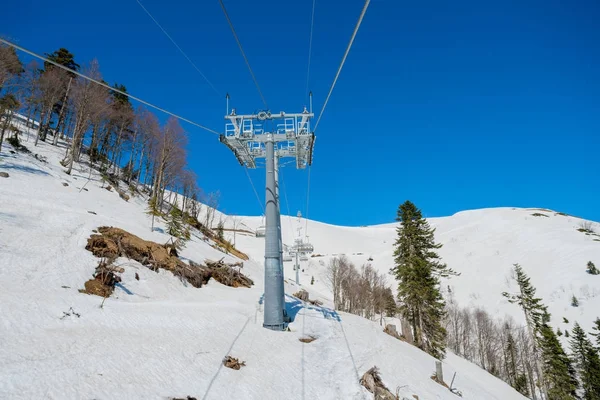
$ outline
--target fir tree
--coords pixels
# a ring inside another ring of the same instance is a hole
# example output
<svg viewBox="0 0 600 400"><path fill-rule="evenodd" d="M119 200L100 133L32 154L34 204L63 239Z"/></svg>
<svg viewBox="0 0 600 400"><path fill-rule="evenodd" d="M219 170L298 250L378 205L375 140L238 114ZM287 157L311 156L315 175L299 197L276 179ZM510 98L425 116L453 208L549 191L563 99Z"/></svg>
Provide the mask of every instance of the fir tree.
<svg viewBox="0 0 600 400"><path fill-rule="evenodd" d="M311 279L311 285L314 285L314 280L315 282L314 277L315 276L312 276Z"/></svg>
<svg viewBox="0 0 600 400"><path fill-rule="evenodd" d="M519 264L514 264L514 269L517 283L519 287L519 293L515 294L511 294L507 292L502 293L503 296L507 298L510 303L517 304L522 308L525 315L527 324L530 329L530 333L534 336L540 331L542 324L542 319L547 309L542 303L540 298L535 297L536 289L530 284L530 279Z"/></svg>
<svg viewBox="0 0 600 400"><path fill-rule="evenodd" d="M508 383L516 389L518 372L517 365L517 348L515 343L514 338L511 332L508 324L504 324L504 329L506 333L505 354L505 365L506 371L508 378Z"/></svg>
<svg viewBox="0 0 600 400"><path fill-rule="evenodd" d="M573 294L571 301L571 306L576 307L580 306L579 305L578 299Z"/></svg>
<svg viewBox="0 0 600 400"><path fill-rule="evenodd" d="M547 313L547 309L542 303L541 298L536 297L536 290L532 285L529 278L519 264L514 264L515 277L519 288L519 293L513 294L504 291L502 295L507 298L509 302L520 306L524 313L529 334L534 343L533 356L534 354L534 362L538 375L542 382L542 389L547 395L547 390L544 377L545 369L540 367L539 355L540 351L539 340L541 336L541 328L548 322L549 316Z"/></svg>
<svg viewBox="0 0 600 400"><path fill-rule="evenodd" d="M169 217L167 222L168 234L176 238L181 238L183 233L182 220L182 214L178 207L172 206L169 213Z"/></svg>
<svg viewBox="0 0 600 400"><path fill-rule="evenodd" d="M73 70L78 71L81 66L74 61L74 55L64 48L61 48L51 53L46 55L48 59L66 67ZM45 70L47 70L55 67L54 65L46 61L45 60L44 65ZM70 73L68 74L75 75Z"/></svg>
<svg viewBox="0 0 600 400"><path fill-rule="evenodd" d="M557 336L561 337L559 336L563 336L563 333L560 328L557 327L557 328L556 332Z"/></svg>
<svg viewBox="0 0 600 400"><path fill-rule="evenodd" d="M385 296L385 305L384 310L387 317L393 317L397 314L398 310L398 308L392 291L390 287L389 287L387 288L386 288L384 296Z"/></svg>
<svg viewBox="0 0 600 400"><path fill-rule="evenodd" d="M568 324L569 322L569 320L567 318L563 317L563 323Z"/></svg>
<svg viewBox="0 0 600 400"><path fill-rule="evenodd" d="M577 381L575 375L575 371L569 358L562 347L558 338L550 326L544 322L540 329L539 343L541 351L545 381L547 389L548 398L554 400L576 400Z"/></svg>
<svg viewBox="0 0 600 400"><path fill-rule="evenodd" d="M399 206L396 220L401 223L397 229L398 237L395 243L395 266L391 271L398 281L398 298L400 302L399 310L402 314L411 324L416 345L435 357L443 358L445 354L446 331L442 321L445 315L445 304L440 291L440 277L447 277L456 273L443 264L435 251L442 246L434 241L434 229L430 227L428 222L423 218L420 210L409 200Z"/></svg>
<svg viewBox="0 0 600 400"><path fill-rule="evenodd" d="M217 236L220 241L224 241L224 226L223 221L219 221L219 222L216 229Z"/></svg>
<svg viewBox="0 0 600 400"><path fill-rule="evenodd" d="M592 275L596 275L600 274L600 270L596 267L592 261L589 261L587 264L587 268L586 272Z"/></svg>
<svg viewBox="0 0 600 400"><path fill-rule="evenodd" d="M596 318L595 322L594 320L594 324L593 331L595 332L590 333L591 336L595 337L596 342L596 346L600 349L600 318Z"/></svg>
<svg viewBox="0 0 600 400"><path fill-rule="evenodd" d="M582 384L584 400L600 400L600 357L589 340L581 327L576 323L573 329L572 338L569 342L571 347L571 351L574 364Z"/></svg>
<svg viewBox="0 0 600 400"><path fill-rule="evenodd" d="M158 206L156 197L152 197L149 201L149 204L146 212L147 214L152 216L151 229L151 231L154 231L154 221L155 217L160 216L161 214Z"/></svg>

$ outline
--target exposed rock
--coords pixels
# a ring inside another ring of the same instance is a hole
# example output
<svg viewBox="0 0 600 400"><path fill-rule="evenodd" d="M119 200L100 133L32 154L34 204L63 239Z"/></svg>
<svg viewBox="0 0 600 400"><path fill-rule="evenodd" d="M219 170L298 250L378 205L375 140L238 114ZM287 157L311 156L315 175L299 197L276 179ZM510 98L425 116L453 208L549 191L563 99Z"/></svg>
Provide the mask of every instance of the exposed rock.
<svg viewBox="0 0 600 400"><path fill-rule="evenodd" d="M10 175L6 172L0 172L0 177L8 178L9 176Z"/></svg>
<svg viewBox="0 0 600 400"><path fill-rule="evenodd" d="M62 182L62 185L65 187L69 186L68 183L64 182Z"/></svg>

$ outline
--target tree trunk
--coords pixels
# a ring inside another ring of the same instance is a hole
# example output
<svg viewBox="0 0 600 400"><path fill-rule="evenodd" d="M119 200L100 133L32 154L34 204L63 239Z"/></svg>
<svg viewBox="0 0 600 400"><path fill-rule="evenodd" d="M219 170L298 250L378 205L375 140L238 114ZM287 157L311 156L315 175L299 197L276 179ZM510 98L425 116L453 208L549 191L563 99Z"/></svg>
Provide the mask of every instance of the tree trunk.
<svg viewBox="0 0 600 400"><path fill-rule="evenodd" d="M39 124L38 127L36 138L34 144L34 146L37 146L40 136L41 136L43 127L45 123L46 115L47 114L44 108L42 107Z"/></svg>
<svg viewBox="0 0 600 400"><path fill-rule="evenodd" d="M63 124L63 120L65 115L66 104L68 100L68 96L71 86L72 81L73 77L70 77L64 98L63 97L63 102L59 113L59 117L57 123L56 129L54 134L53 145L57 145L58 140L59 132L61 129L61 125Z"/></svg>

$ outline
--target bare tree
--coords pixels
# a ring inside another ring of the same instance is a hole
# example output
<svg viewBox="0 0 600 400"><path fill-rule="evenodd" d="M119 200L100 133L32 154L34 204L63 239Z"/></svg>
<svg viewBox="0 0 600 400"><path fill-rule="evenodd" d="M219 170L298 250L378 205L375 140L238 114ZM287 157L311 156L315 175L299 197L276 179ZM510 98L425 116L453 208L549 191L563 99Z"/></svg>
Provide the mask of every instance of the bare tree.
<svg viewBox="0 0 600 400"><path fill-rule="evenodd" d="M74 161L79 158L80 150L84 135L89 126L93 112L92 105L104 100L106 97L106 90L101 86L82 78L78 78L74 86L72 96L73 107L75 115L75 125L71 145L67 152L65 159L61 162L63 166L67 167L67 174L71 174ZM85 70L85 75L97 80L102 80L97 60L94 59Z"/></svg>

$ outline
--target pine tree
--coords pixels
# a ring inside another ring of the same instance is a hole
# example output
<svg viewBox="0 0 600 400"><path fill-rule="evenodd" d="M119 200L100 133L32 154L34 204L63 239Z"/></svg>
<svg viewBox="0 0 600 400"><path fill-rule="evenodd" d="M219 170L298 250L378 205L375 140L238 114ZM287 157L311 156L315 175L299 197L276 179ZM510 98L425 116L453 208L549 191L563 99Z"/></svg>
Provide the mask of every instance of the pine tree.
<svg viewBox="0 0 600 400"><path fill-rule="evenodd" d="M514 269L519 290L519 294L511 294L507 292L503 292L502 295L507 298L510 303L517 304L522 308L526 318L526 323L530 329L530 333L534 336L540 331L542 323L542 319L547 309L542 303L542 299L535 297L536 290L531 284L530 279L519 264L514 264Z"/></svg>
<svg viewBox="0 0 600 400"><path fill-rule="evenodd" d="M311 285L313 285L315 280L314 281L314 276L312 276L311 279Z"/></svg>
<svg viewBox="0 0 600 400"><path fill-rule="evenodd" d="M582 384L584 400L600 400L600 357L589 340L581 327L576 323L573 329L572 338L569 342L571 347L572 358Z"/></svg>
<svg viewBox="0 0 600 400"><path fill-rule="evenodd" d="M385 305L384 310L387 317L393 317L397 314L398 310L398 308L392 291L390 287L389 287L387 288L386 288L384 296L385 296Z"/></svg>
<svg viewBox="0 0 600 400"><path fill-rule="evenodd" d="M595 337L596 342L596 346L600 349L600 318L596 318L595 322L594 320L594 325L593 330L596 331L589 334L594 337Z"/></svg>
<svg viewBox="0 0 600 400"><path fill-rule="evenodd" d="M183 233L182 220L182 214L178 207L172 206L169 213L169 217L167 222L167 226L169 235L177 238L181 238Z"/></svg>
<svg viewBox="0 0 600 400"><path fill-rule="evenodd" d="M78 71L80 67L80 65L76 63L74 59L74 55L64 48L61 48L51 53L46 55L48 59L64 66L68 68L73 70ZM46 61L45 60L44 65L45 70L49 69L54 68L54 65Z"/></svg>
<svg viewBox="0 0 600 400"><path fill-rule="evenodd" d="M569 320L567 318L563 317L563 323L568 324L569 322Z"/></svg>
<svg viewBox="0 0 600 400"><path fill-rule="evenodd" d="M509 302L520 306L524 313L529 334L534 344L533 348L534 363L538 375L542 382L542 390L547 393L544 376L545 371L540 365L540 352L539 339L541 335L541 330L549 316L547 313L547 308L542 304L541 299L536 297L536 290L532 285L529 278L519 264L514 264L514 270L517 283L519 287L519 293L513 294L504 291L502 295L507 298Z"/></svg>
<svg viewBox="0 0 600 400"><path fill-rule="evenodd" d="M220 241L224 241L224 226L223 221L219 221L219 222L216 229L217 236Z"/></svg>
<svg viewBox="0 0 600 400"><path fill-rule="evenodd" d="M435 244L434 237L435 231L423 217L420 210L409 200L399 206L396 220L401 223L397 229L398 237L395 243L395 266L391 271L398 281L398 298L400 302L399 310L402 314L411 324L416 345L435 357L443 358L445 354L446 331L442 321L445 315L445 304L440 291L440 277L446 277L457 274L442 263L435 250L441 248L441 244Z"/></svg>
<svg viewBox="0 0 600 400"><path fill-rule="evenodd" d="M557 336L561 337L559 336L563 336L563 333L560 328L557 327L557 328L556 332Z"/></svg>
<svg viewBox="0 0 600 400"><path fill-rule="evenodd" d="M152 216L151 229L151 231L154 231L154 218L161 215L160 210L158 206L156 197L151 197L153 198L150 198L148 207L146 212L147 214Z"/></svg>
<svg viewBox="0 0 600 400"><path fill-rule="evenodd" d="M571 301L571 306L576 307L580 306L579 305L578 299L573 294Z"/></svg>
<svg viewBox="0 0 600 400"><path fill-rule="evenodd" d="M545 382L547 387L548 398L554 400L576 400L577 381L575 375L575 371L569 358L562 347L558 338L550 326L545 321L540 328L539 344L541 351Z"/></svg>
<svg viewBox="0 0 600 400"><path fill-rule="evenodd" d="M596 267L592 261L589 261L587 264L587 268L586 272L593 275L598 275L600 274L600 270Z"/></svg>

